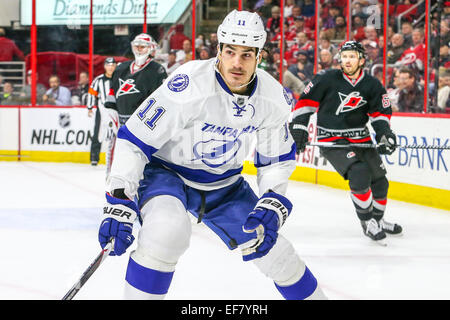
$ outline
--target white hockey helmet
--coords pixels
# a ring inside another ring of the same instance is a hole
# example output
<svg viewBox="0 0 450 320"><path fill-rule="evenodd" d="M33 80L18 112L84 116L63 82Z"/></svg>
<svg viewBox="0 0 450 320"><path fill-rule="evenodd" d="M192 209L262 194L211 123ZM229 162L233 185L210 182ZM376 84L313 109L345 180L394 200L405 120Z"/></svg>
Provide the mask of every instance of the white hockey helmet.
<svg viewBox="0 0 450 320"><path fill-rule="evenodd" d="M240 11L234 10L228 14L218 28L217 32L219 45L224 44L239 45L258 48L258 55L262 48L263 48L266 41L267 34L262 20L258 14L245 11Z"/></svg>
<svg viewBox="0 0 450 320"><path fill-rule="evenodd" d="M144 33L140 33L142 34L137 35L131 43L133 53L135 57L136 64L138 65L142 65L147 59L149 55L154 55L158 45L150 35ZM145 53L141 53L136 50L134 46L144 46L148 47L148 49Z"/></svg>

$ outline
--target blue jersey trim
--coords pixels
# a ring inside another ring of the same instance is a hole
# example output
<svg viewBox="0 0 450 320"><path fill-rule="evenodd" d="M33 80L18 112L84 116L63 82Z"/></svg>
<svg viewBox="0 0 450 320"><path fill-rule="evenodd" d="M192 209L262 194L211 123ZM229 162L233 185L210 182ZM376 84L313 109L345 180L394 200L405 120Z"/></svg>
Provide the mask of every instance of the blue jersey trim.
<svg viewBox="0 0 450 320"><path fill-rule="evenodd" d="M256 168L267 166L273 164L280 162L291 160L295 160L296 148L295 142L291 148L290 152L279 156L273 157L267 157L257 152L256 153L254 159L254 164Z"/></svg>
<svg viewBox="0 0 450 320"><path fill-rule="evenodd" d="M122 125L118 131L117 137L121 139L127 140L135 145L141 150L142 150L149 160L150 160L151 157L153 153L154 153L159 150L155 148L149 145L148 145L139 139L132 133L129 130L126 126L127 125Z"/></svg>
<svg viewBox="0 0 450 320"><path fill-rule="evenodd" d="M151 160L152 163L158 163L163 165L179 174L188 180L199 183L210 183L222 180L241 173L243 166L236 169L231 169L221 174L214 174L204 170L198 169L193 169L167 162L155 157L152 157Z"/></svg>

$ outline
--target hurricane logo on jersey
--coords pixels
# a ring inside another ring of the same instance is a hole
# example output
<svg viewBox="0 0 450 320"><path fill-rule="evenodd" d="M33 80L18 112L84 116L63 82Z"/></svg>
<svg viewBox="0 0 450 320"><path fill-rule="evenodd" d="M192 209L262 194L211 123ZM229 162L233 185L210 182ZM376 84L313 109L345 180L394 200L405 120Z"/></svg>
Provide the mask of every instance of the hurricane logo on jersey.
<svg viewBox="0 0 450 320"><path fill-rule="evenodd" d="M124 95L138 93L140 92L136 87L134 79L130 79L124 80L120 78L119 79L119 84L120 86L117 95L117 97Z"/></svg>
<svg viewBox="0 0 450 320"><path fill-rule="evenodd" d="M206 165L212 168L216 168L221 166L225 164L235 157L239 150L242 144L241 140L237 139L231 140L225 140L211 139L207 141L201 141L197 143L193 146L193 151L195 158L192 160L200 160Z"/></svg>
<svg viewBox="0 0 450 320"><path fill-rule="evenodd" d="M346 95L340 92L338 92L341 102L336 111L336 116L340 113L352 111L366 104L368 102L367 101L363 99L359 92L355 91L354 91L347 95Z"/></svg>
<svg viewBox="0 0 450 320"><path fill-rule="evenodd" d="M168 87L171 91L178 92L182 91L187 88L187 87L189 84L189 79L187 75L183 74L176 74L168 83Z"/></svg>

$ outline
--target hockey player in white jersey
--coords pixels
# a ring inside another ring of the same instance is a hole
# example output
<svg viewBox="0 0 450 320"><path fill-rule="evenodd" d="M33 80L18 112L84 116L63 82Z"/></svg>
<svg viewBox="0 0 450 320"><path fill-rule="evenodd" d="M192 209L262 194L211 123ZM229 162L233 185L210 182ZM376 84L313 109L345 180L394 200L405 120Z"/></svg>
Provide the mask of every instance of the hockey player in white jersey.
<svg viewBox="0 0 450 320"><path fill-rule="evenodd" d="M219 47L217 57L209 60L188 62L180 67L155 91L147 98L125 124L119 129L115 156L108 182L104 215L99 231L99 240L102 247L114 238L114 255L122 255L134 240L132 230L135 219L141 223L136 250L131 253L126 273L125 299L162 299L167 294L178 260L188 248L191 235L191 221L188 215L192 214L219 236L229 249L241 249L244 261L253 261L259 270L274 281L276 288L285 299L326 299L316 279L295 251L291 243L278 233L292 209L292 204L285 196L289 178L295 167L295 144L287 127L290 110L290 100L280 84L266 72L256 68L266 37L262 21L256 13L233 10L218 28ZM254 164L257 168L258 197L240 174L244 160L256 146Z"/></svg>

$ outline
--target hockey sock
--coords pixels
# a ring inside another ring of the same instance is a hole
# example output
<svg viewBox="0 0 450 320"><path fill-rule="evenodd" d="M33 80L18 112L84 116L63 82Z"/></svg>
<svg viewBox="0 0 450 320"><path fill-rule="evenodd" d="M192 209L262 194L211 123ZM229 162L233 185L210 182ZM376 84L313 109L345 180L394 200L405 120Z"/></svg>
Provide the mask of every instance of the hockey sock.
<svg viewBox="0 0 450 320"><path fill-rule="evenodd" d="M373 206L373 216L378 222L382 219L385 211L387 200L387 196L389 184L387 179L384 175L383 177L373 182L371 188L373 192L373 199L374 197Z"/></svg>
<svg viewBox="0 0 450 320"><path fill-rule="evenodd" d="M372 199L372 192L370 188L368 190L362 191L355 191L351 190L351 198L357 213L358 218L363 221L366 221L372 218L373 213L372 208L373 210Z"/></svg>
<svg viewBox="0 0 450 320"><path fill-rule="evenodd" d="M127 269L126 276L126 280L129 284L135 288L147 293L151 294L162 295L167 293L171 283L174 272L163 272L156 270L144 267L137 263L130 257Z"/></svg>
<svg viewBox="0 0 450 320"><path fill-rule="evenodd" d="M383 199L374 199L373 204L373 218L374 218L378 221L379 221L383 218L385 209L386 207L387 199L385 198Z"/></svg>
<svg viewBox="0 0 450 320"><path fill-rule="evenodd" d="M287 300L303 300L309 297L316 291L317 287L317 280L307 267L306 267L303 275L298 281L293 284L289 286L280 286L275 283L276 287L283 297Z"/></svg>

